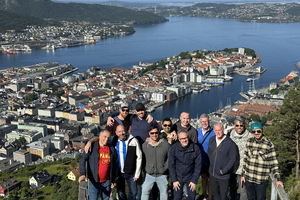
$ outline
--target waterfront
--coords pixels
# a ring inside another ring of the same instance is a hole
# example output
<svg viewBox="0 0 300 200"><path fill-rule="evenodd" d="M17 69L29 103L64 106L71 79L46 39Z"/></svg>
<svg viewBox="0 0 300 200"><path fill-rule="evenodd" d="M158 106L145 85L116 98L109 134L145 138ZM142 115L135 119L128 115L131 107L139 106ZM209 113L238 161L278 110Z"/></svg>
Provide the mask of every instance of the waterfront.
<svg viewBox="0 0 300 200"><path fill-rule="evenodd" d="M292 70L297 70L294 64L299 61L300 33L300 23L284 23L278 24L238 22L234 20L228 19L195 18L187 17L171 17L169 22L153 25L135 26L136 33L130 36L110 38L100 41L96 44L70 48L60 49L55 51L37 50L32 50L32 53L20 53L13 56L4 54L0 54L0 69L30 65L43 62L58 62L61 64L70 63L81 71L85 71L93 66L97 66L103 68L121 67L128 68L141 61L146 62L158 61L166 57L170 57L185 51L191 51L205 49L216 51L226 48L239 47L247 47L253 49L261 56L262 63L258 64L268 69L264 74L256 76L261 77L255 81L256 87L268 86L270 82L277 82L288 74ZM234 79L232 82L226 82L224 86L220 86L214 87L208 92L187 95L175 101L169 102L165 105L158 108L151 114L157 119L161 119L167 116L178 117L180 113L185 110L191 112L191 117L195 117L205 112L211 112L219 108L219 100L225 106L229 97L231 98L231 104L242 98L239 94L242 83L244 91L248 90L247 77L233 75Z"/></svg>

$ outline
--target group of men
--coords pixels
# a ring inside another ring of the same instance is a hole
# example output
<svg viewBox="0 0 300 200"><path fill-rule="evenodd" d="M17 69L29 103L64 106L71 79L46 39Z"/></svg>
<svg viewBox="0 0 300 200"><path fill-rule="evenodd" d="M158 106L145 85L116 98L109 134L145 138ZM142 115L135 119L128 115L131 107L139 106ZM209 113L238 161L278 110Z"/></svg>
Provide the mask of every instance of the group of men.
<svg viewBox="0 0 300 200"><path fill-rule="evenodd" d="M237 199L237 189L240 188L240 200L265 199L266 188L268 181L268 176L271 170L277 179L277 185L284 186L280 179L274 146L263 134L263 130L259 121L251 124L252 134L247 130L243 119L237 118L234 123L235 129L226 135L222 123L215 123L212 129L208 114L202 114L200 118L201 127L197 130L190 124L190 117L188 112L182 112L180 116L180 122L173 124L170 118L164 118L160 127L151 115L147 115L145 106L140 103L136 105L135 114L129 114L128 104L123 103L118 114L109 117L106 128L100 132L99 138L93 138L87 145L80 161L80 181L89 179L89 200L96 200L100 194L102 200L108 200L112 198L111 193L112 188L116 187L119 200L129 199L148 200L152 189L152 199L156 200L159 194L161 200L168 200L168 192L169 178L171 179L172 199L179 200L183 198L194 200L196 195L196 188L200 174L202 181L202 192L201 199L211 199L213 195L215 200L222 199L228 199L228 187L230 187L231 200ZM129 188L128 199L125 192L125 180ZM87 160L88 164L84 165Z"/></svg>

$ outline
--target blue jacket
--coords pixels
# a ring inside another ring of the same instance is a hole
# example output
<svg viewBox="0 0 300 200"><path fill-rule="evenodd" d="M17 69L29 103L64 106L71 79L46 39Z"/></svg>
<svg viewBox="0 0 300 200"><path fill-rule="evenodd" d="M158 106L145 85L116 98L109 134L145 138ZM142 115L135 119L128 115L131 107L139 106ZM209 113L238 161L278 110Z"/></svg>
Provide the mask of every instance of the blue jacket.
<svg viewBox="0 0 300 200"><path fill-rule="evenodd" d="M98 182L98 178L99 158L99 142L93 142L91 149L93 149L86 154L84 151L79 162L79 170L81 175L86 175L86 170L88 171L87 178L91 181ZM115 183L118 178L119 169L118 166L118 157L116 151L114 147L109 147L110 151L110 179L111 183ZM87 170L86 168L85 161L88 161L87 168Z"/></svg>
<svg viewBox="0 0 300 200"><path fill-rule="evenodd" d="M169 157L169 172L171 179L172 183L177 181L182 182L192 182L196 185L200 176L201 166L202 166L201 161L201 153L198 145L190 141L190 144L186 147L182 147L181 143L177 142L171 146Z"/></svg>
<svg viewBox="0 0 300 200"><path fill-rule="evenodd" d="M147 115L145 115L145 116L142 120L137 116L133 117L131 125L131 134L139 141L141 145L145 142L146 138L149 137L149 131L148 131L151 124L155 125L159 127L159 126L155 120L153 119L154 120L150 123L148 123L146 119Z"/></svg>
<svg viewBox="0 0 300 200"><path fill-rule="evenodd" d="M208 131L203 135L202 132L202 127L201 127L197 129L198 133L198 141L201 152L202 160L202 164L204 165L208 165L208 159L207 152L209 144L209 139L215 135L215 133L212 128L213 127L209 127ZM200 144L202 143L204 139L207 135L209 136L207 137L202 145ZM209 131L211 133L208 135Z"/></svg>
<svg viewBox="0 0 300 200"><path fill-rule="evenodd" d="M236 144L232 141L230 137L226 136L226 137L223 141L223 145L212 155L213 151L217 148L216 145L216 136L214 136L210 138L209 143L207 154L210 160L209 173L216 178L221 179L228 179L230 178L230 174L233 169L234 164L235 164L237 152L237 148ZM221 174L220 170L221 170L223 174Z"/></svg>

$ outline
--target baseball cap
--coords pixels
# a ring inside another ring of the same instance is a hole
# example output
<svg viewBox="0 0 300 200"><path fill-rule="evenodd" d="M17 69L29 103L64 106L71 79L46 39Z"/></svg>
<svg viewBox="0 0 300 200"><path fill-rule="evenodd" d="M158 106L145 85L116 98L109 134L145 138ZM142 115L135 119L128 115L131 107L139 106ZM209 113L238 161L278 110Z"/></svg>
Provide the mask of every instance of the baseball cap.
<svg viewBox="0 0 300 200"><path fill-rule="evenodd" d="M262 126L260 122L253 122L251 125L251 130L258 129L262 129Z"/></svg>
<svg viewBox="0 0 300 200"><path fill-rule="evenodd" d="M137 110L145 110L145 108L144 104L140 103L138 103L135 108Z"/></svg>
<svg viewBox="0 0 300 200"><path fill-rule="evenodd" d="M121 108L124 107L128 107L128 103L124 102L121 104Z"/></svg>

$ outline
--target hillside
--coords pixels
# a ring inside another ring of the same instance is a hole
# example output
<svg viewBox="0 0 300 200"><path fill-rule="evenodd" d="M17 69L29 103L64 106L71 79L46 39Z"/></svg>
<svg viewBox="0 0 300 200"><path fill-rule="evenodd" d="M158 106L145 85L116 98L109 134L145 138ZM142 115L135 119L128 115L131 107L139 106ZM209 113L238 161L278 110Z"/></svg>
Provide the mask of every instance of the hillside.
<svg viewBox="0 0 300 200"><path fill-rule="evenodd" d="M156 15L153 13L145 11L138 11L130 9L119 7L109 6L97 4L71 3L60 3L54 2L50 0L0 0L0 9L5 11L42 18L59 20L74 21L104 22L117 23L122 23L134 21L136 25L137 24L144 24L164 22L168 20L161 16Z"/></svg>
<svg viewBox="0 0 300 200"><path fill-rule="evenodd" d="M13 30L20 31L23 29L25 29L27 25L46 26L53 25L60 26L61 24L57 21L50 20L46 20L35 17L22 15L8 12L1 10L0 11L0 32L4 32L7 30Z"/></svg>

